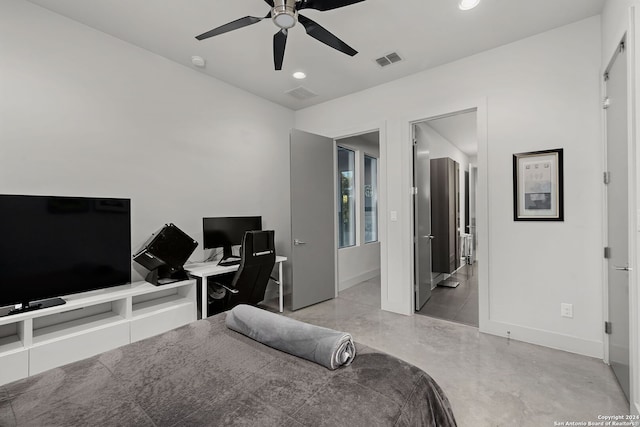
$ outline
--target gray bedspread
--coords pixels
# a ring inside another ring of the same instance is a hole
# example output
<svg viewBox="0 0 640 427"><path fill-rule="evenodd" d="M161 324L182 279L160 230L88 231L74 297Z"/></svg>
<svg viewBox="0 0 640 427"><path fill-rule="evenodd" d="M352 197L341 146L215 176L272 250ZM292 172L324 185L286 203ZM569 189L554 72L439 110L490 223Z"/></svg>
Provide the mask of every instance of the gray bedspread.
<svg viewBox="0 0 640 427"><path fill-rule="evenodd" d="M225 327L224 313L163 334L21 380L0 387L0 426L231 426L456 426L447 398L437 384L423 371L398 359L357 344L358 355L350 366L333 371L317 364L265 346Z"/></svg>

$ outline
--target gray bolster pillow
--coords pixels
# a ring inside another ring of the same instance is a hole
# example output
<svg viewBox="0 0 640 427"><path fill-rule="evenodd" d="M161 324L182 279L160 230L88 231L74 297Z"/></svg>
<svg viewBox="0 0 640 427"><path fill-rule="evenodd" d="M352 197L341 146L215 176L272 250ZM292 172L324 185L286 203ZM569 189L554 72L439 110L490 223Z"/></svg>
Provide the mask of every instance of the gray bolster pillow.
<svg viewBox="0 0 640 427"><path fill-rule="evenodd" d="M226 323L227 327L271 347L322 365L332 370L349 365L355 357L356 349L350 334L309 324L248 305L239 305L227 312Z"/></svg>

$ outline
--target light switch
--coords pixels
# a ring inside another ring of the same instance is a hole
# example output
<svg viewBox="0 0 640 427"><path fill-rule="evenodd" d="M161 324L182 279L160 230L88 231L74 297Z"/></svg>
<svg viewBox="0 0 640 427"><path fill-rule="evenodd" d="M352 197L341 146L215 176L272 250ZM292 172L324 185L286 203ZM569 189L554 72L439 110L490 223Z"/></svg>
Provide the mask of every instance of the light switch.
<svg viewBox="0 0 640 427"><path fill-rule="evenodd" d="M395 222L396 220L397 222L397 211L390 211L390 220Z"/></svg>

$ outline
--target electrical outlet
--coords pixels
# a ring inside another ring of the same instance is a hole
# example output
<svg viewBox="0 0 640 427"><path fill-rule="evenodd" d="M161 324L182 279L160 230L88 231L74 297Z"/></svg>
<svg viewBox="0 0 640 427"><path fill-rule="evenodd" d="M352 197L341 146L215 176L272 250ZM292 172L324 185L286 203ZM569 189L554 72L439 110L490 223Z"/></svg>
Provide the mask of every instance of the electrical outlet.
<svg viewBox="0 0 640 427"><path fill-rule="evenodd" d="M565 303L561 303L561 315L562 317L573 318L573 305L571 304Z"/></svg>

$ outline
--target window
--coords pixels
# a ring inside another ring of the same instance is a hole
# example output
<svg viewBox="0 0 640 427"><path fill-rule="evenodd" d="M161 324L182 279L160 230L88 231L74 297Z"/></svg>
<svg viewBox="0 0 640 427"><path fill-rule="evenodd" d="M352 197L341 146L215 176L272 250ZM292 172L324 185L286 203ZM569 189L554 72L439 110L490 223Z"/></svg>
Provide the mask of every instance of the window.
<svg viewBox="0 0 640 427"><path fill-rule="evenodd" d="M376 242L378 239L378 223L377 200L377 159L366 155L364 157L364 233L365 243Z"/></svg>
<svg viewBox="0 0 640 427"><path fill-rule="evenodd" d="M338 172L338 222L339 248L354 246L356 241L356 218L355 191L354 183L355 177L355 152L338 146L337 156Z"/></svg>

